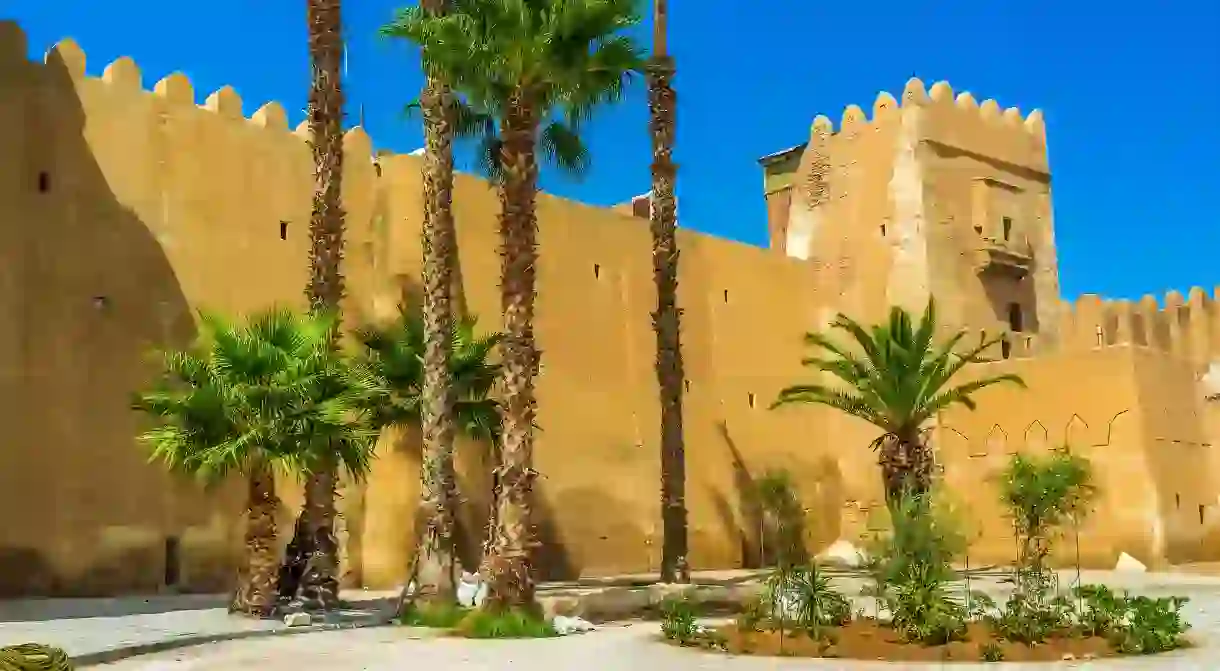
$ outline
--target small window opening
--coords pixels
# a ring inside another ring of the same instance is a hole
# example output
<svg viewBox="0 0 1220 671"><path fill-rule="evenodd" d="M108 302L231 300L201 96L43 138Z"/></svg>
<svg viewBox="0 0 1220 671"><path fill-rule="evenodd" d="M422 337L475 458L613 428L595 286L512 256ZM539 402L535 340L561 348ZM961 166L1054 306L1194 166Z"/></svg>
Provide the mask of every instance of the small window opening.
<svg viewBox="0 0 1220 671"><path fill-rule="evenodd" d="M595 278L599 278L600 276L600 265L598 264L594 264L593 267L593 273Z"/></svg>
<svg viewBox="0 0 1220 671"><path fill-rule="evenodd" d="M1205 518L1205 506L1201 504L1198 507L1198 515L1200 525L1204 524Z"/></svg>
<svg viewBox="0 0 1220 671"><path fill-rule="evenodd" d="M881 224L880 227L880 233L882 237L886 236L887 229L885 224Z"/></svg>
<svg viewBox="0 0 1220 671"><path fill-rule="evenodd" d="M164 548L165 554L164 579L164 585L170 587L177 586L180 581L181 560L180 553L180 539L175 536L165 537L165 544Z"/></svg>
<svg viewBox="0 0 1220 671"><path fill-rule="evenodd" d="M99 311L103 311L107 309L109 305L109 301L108 297L99 295L92 298L92 303L95 309Z"/></svg>
<svg viewBox="0 0 1220 671"><path fill-rule="evenodd" d="M1181 505L1181 499L1180 494L1176 493L1175 494L1175 507L1176 509L1180 509Z"/></svg>
<svg viewBox="0 0 1220 671"><path fill-rule="evenodd" d="M684 380L684 391L689 392L691 388L691 385L690 380Z"/></svg>
<svg viewBox="0 0 1220 671"><path fill-rule="evenodd" d="M46 171L40 171L38 174L37 188L40 193L47 193L50 189L50 174Z"/></svg>
<svg viewBox="0 0 1220 671"><path fill-rule="evenodd" d="M279 237L282 241L287 239L288 223L290 223L286 221L282 220L279 223Z"/></svg>
<svg viewBox="0 0 1220 671"><path fill-rule="evenodd" d="M1008 307L1008 318L1010 329L1014 332L1019 333L1024 331L1023 316L1021 306L1017 303L1010 303Z"/></svg>
<svg viewBox="0 0 1220 671"><path fill-rule="evenodd" d="M723 289L723 301L724 303L728 303L729 298L728 294L730 294L726 288L724 291Z"/></svg>
<svg viewBox="0 0 1220 671"><path fill-rule="evenodd" d="M1004 242L1010 241L1011 237L1013 220L1009 217L1002 217L1002 234Z"/></svg>
<svg viewBox="0 0 1220 671"><path fill-rule="evenodd" d="M1003 359L1009 359L1011 355L1011 351L1012 347L1010 342L1006 339L1001 341L1001 355Z"/></svg>
<svg viewBox="0 0 1220 671"><path fill-rule="evenodd" d="M751 408L754 408L756 404L756 397L754 393L748 393L748 403Z"/></svg>

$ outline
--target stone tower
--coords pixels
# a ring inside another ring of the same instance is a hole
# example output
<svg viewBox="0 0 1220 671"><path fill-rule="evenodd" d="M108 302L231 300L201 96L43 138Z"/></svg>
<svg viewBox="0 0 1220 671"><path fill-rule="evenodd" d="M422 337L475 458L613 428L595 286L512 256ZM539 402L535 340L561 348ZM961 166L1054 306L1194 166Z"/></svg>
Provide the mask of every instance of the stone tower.
<svg viewBox="0 0 1220 671"><path fill-rule="evenodd" d="M891 304L920 309L930 295L935 296L945 327L1014 332L1003 348L1006 355L1026 353L1056 331L1060 303L1044 127L1039 110L1024 117L1016 107L1002 111L994 99L978 104L968 92L956 95L944 81L926 91L921 81L912 78L904 90L901 102L883 91L874 102L871 119L857 105L846 107L837 131L825 116L815 119L808 143L761 159L764 168L771 246L789 256L807 259L818 267L817 281L831 307L827 312L845 312L866 319L879 318Z"/></svg>

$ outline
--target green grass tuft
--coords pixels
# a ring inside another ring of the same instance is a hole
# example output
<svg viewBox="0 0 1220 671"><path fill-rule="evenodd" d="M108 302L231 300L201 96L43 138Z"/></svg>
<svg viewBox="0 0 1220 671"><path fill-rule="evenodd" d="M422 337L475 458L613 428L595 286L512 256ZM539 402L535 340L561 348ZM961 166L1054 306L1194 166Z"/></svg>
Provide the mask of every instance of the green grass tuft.
<svg viewBox="0 0 1220 671"><path fill-rule="evenodd" d="M398 624L405 626L451 629L457 626L470 613L470 609L466 608L455 603L436 603L434 604L421 604L410 608L404 616L398 619Z"/></svg>
<svg viewBox="0 0 1220 671"><path fill-rule="evenodd" d="M512 610L496 613L480 610L475 610L468 613L454 629L454 633L463 637L479 639L538 638L550 638L558 635L550 622L535 615L517 610Z"/></svg>

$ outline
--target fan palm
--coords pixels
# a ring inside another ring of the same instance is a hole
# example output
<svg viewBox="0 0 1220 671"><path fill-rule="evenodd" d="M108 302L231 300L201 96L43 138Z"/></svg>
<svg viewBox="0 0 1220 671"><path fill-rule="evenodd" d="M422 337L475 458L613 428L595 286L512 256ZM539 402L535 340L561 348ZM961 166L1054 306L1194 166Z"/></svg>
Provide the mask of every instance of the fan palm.
<svg viewBox="0 0 1220 671"><path fill-rule="evenodd" d="M404 9L395 20L400 34L421 46L425 63L465 97L470 106L493 117L497 128L495 169L501 206L500 223L502 254L501 300L504 317L502 352L504 390L501 441L501 462L497 470L500 491L496 505L497 529L492 556L484 567L490 587L486 606L491 609L534 605L534 583L529 556L534 543L530 524L532 485L537 475L532 466L535 406L534 379L540 364L533 331L537 253L538 154L550 136L552 145L572 145L578 141L580 125L598 105L619 99L630 76L642 67L641 51L632 39L621 33L639 23L635 0L452 0L445 15L438 16L419 8Z"/></svg>
<svg viewBox="0 0 1220 671"><path fill-rule="evenodd" d="M910 313L897 306L891 309L887 323L866 327L840 313L830 329L845 332L855 344L855 351L834 342L825 334L807 333L805 343L822 351L801 363L836 378L838 385L831 387L820 382L783 388L772 407L795 403L823 404L874 424L883 432L870 445L878 453L887 505L892 509L906 494L922 500L931 488L933 460L923 432L923 425L940 412L956 404L974 410L973 394L981 389L1001 383L1025 384L1019 376L1012 374L984 377L952 387L949 382L968 364L986 361L983 353L1002 340L1002 336L989 339L983 336L977 346L957 350L968 332L960 331L940 345L935 344L936 316L934 301L930 300L917 324Z"/></svg>
<svg viewBox="0 0 1220 671"><path fill-rule="evenodd" d="M379 429L389 426L419 426L422 422L426 329L421 315L406 309L400 309L398 317L388 324L360 328L353 334L358 347L351 365L350 386L358 400L352 401L366 408L373 426ZM499 428L499 406L491 392L500 373L500 366L492 360L492 354L502 338L498 333L478 335L476 318L464 317L455 321L445 342L448 347L449 374L453 382L455 427L465 435L480 440L494 440Z"/></svg>
<svg viewBox="0 0 1220 671"><path fill-rule="evenodd" d="M398 318L390 324L359 329L354 336L359 346L353 362L350 384L361 406L367 408L374 426L423 426L426 406L428 328L418 314L401 309ZM499 339L499 334L477 335L475 318L466 317L451 323L449 332L442 342L448 351L445 358L454 399L451 410L455 427L468 437L494 442L499 426L499 405L490 395L499 374L499 366L490 359ZM439 457L425 450L421 470L425 473L421 497L420 515L423 526L414 564L404 585L418 584L418 596L453 602L455 595L444 593L440 587L453 581L453 565L429 560L430 545L449 544L443 552L451 557L454 552L453 535L443 536L444 525L453 523L456 491L427 486L429 477L455 482L452 451L440 457L441 463L431 462Z"/></svg>
<svg viewBox="0 0 1220 671"><path fill-rule="evenodd" d="M230 610L256 616L272 615L276 604L276 497L274 472L277 467L292 473L308 473L321 459L333 459L357 478L367 472L376 436L363 410L348 401L346 366L330 346L337 323L331 312L304 316L281 308L257 314L241 325L215 315L202 315L200 337L191 349L164 353L162 381L153 389L137 395L134 407L150 416L156 425L140 437L151 449L151 460L162 461L172 469L212 483L236 471L248 478L246 552Z"/></svg>

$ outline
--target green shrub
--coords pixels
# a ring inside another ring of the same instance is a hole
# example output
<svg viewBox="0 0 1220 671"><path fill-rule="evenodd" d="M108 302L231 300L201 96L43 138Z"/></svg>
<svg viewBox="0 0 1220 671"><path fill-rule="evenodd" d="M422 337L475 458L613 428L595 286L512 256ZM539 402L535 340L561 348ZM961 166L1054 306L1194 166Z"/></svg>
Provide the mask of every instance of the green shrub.
<svg viewBox="0 0 1220 671"><path fill-rule="evenodd" d="M1002 611L988 620L994 630L1006 639L1031 644L1042 642L1050 636L1073 632L1078 624L1075 611L1069 600L1057 594L1057 577L1048 566L1052 540L1067 521L1076 521L1087 511L1096 490L1092 483L1092 469L1088 460L1064 450L1045 456L1035 457L1015 454L1000 474L1001 499L1013 520L1018 542L1017 567L1015 589Z"/></svg>
<svg viewBox="0 0 1220 671"><path fill-rule="evenodd" d="M1106 586L1091 585L1077 588L1076 593L1083 605L1079 618L1082 630L1091 635L1104 636L1117 651L1124 654L1152 654L1172 650L1187 645L1183 635L1191 626L1181 618L1180 610L1189 600L1184 597L1151 598L1143 596L1116 595Z"/></svg>
<svg viewBox="0 0 1220 671"><path fill-rule="evenodd" d="M1004 660L1005 656L1003 649L995 642L987 642L980 646L979 651L982 660L986 662L1000 662Z"/></svg>
<svg viewBox="0 0 1220 671"><path fill-rule="evenodd" d="M763 600L766 618L773 625L778 624L781 631L785 629L790 616L794 626L803 630L816 638L822 638L824 628L844 625L850 622L852 613L850 601L832 588L829 576L815 565L778 568L766 579Z"/></svg>
<svg viewBox="0 0 1220 671"><path fill-rule="evenodd" d="M0 647L0 671L74 671L75 667L64 650L57 647L35 643L27 643L9 646Z"/></svg>
<svg viewBox="0 0 1220 671"><path fill-rule="evenodd" d="M483 639L532 638L550 638L558 635L550 622L534 614L516 609L498 612L477 609L469 612L454 628L454 633L468 638Z"/></svg>
<svg viewBox="0 0 1220 671"><path fill-rule="evenodd" d="M950 562L965 548L965 538L953 512L942 501L925 497L906 496L890 509L891 530L870 541L868 570L872 583L867 593L880 599L891 613L891 625L907 640L932 645L960 639L966 633L966 608L955 601L950 594L950 585L957 578Z"/></svg>
<svg viewBox="0 0 1220 671"><path fill-rule="evenodd" d="M406 626L451 629L458 626L471 610L455 603L432 603L425 604L413 605L407 609L404 615L398 619L398 624Z"/></svg>
<svg viewBox="0 0 1220 671"><path fill-rule="evenodd" d="M699 636L701 629L698 624L695 607L688 599L678 596L666 598L661 605L662 614L661 629L663 636L668 639L676 641L684 645L694 644Z"/></svg>

